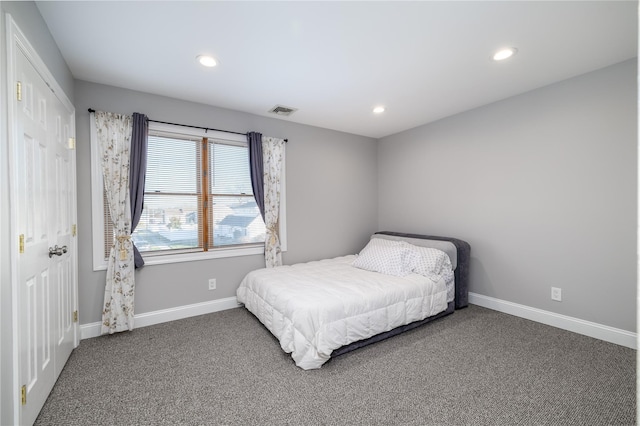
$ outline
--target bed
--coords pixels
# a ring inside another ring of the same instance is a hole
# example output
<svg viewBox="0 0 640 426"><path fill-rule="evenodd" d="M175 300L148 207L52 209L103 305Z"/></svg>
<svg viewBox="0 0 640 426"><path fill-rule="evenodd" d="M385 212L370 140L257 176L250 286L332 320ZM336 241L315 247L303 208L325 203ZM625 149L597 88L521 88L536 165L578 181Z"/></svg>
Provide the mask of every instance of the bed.
<svg viewBox="0 0 640 426"><path fill-rule="evenodd" d="M291 355L297 366L305 370L319 368L330 359L350 351L414 328L449 314L468 305L468 286L470 245L460 239L384 231L374 234L359 254L285 266L255 270L245 276L237 291L237 299L278 339L283 350Z"/></svg>

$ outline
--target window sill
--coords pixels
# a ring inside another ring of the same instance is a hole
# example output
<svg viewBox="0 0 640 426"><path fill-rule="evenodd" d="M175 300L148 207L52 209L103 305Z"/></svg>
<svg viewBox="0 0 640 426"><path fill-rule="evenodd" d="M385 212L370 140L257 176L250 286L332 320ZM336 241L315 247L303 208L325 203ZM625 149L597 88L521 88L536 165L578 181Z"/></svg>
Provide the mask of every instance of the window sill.
<svg viewBox="0 0 640 426"><path fill-rule="evenodd" d="M260 246L245 247L241 248L219 249L203 252L198 252L178 254L174 254L143 256L146 266L187 262L232 257L256 255L264 255L264 248L261 244ZM99 271L108 269L106 260L104 263L94 266L94 271Z"/></svg>

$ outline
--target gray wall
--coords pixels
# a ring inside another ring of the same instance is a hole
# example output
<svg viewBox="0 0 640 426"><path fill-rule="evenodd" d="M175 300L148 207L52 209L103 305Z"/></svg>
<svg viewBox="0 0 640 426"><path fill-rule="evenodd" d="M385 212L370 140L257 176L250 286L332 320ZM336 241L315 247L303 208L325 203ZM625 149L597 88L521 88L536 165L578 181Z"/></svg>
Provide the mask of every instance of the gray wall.
<svg viewBox="0 0 640 426"><path fill-rule="evenodd" d="M381 229L449 235L467 240L472 247L471 292L630 331L636 330L637 114L637 61L631 60L379 140L379 224ZM562 288L563 302L550 300L551 286Z"/></svg>
<svg viewBox="0 0 640 426"><path fill-rule="evenodd" d="M9 238L11 230L8 185L7 94L6 75L7 71L6 44L6 14L9 13L35 49L69 99L73 102L74 80L35 4L31 2L13 2L1 1L0 6L0 80L2 96L0 102L0 242L0 424L5 425L14 424L13 417L12 395L15 391L12 381L13 370L12 357L12 297L10 275L10 262L9 255L11 248Z"/></svg>
<svg viewBox="0 0 640 426"><path fill-rule="evenodd" d="M288 251L282 256L285 264L355 253L364 246L370 234L377 230L377 142L373 139L219 108L76 80L75 91L77 152L79 263L79 302L80 324L100 321L104 294L105 271L92 271L91 244L90 141L88 108L123 113L141 112L156 120L245 132L251 130L272 136L289 139L286 149L286 174ZM164 265L146 266L136 273L135 310L137 314L235 296L235 291L245 273L265 265L263 256L259 255ZM217 278L217 291L207 290L208 278Z"/></svg>

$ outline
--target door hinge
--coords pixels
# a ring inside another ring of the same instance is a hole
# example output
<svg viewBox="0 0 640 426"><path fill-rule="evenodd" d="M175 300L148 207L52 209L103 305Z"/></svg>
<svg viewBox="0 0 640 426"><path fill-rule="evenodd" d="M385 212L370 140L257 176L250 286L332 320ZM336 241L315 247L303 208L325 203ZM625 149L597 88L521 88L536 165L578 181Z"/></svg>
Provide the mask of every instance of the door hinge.
<svg viewBox="0 0 640 426"><path fill-rule="evenodd" d="M21 394L21 405L26 405L27 401L27 392L26 385L23 385L21 388L20 392Z"/></svg>
<svg viewBox="0 0 640 426"><path fill-rule="evenodd" d="M24 234L20 234L19 239L19 252L20 254L24 253L25 246L24 243Z"/></svg>
<svg viewBox="0 0 640 426"><path fill-rule="evenodd" d="M78 225L74 224L72 226L71 232L73 237L75 237L77 234L77 226Z"/></svg>
<svg viewBox="0 0 640 426"><path fill-rule="evenodd" d="M68 141L68 149L75 149L76 145L76 141L75 138L69 138Z"/></svg>
<svg viewBox="0 0 640 426"><path fill-rule="evenodd" d="M72 318L74 323L78 322L78 312L79 311L75 310L72 315Z"/></svg>
<svg viewBox="0 0 640 426"><path fill-rule="evenodd" d="M20 81L18 81L16 85L16 95L17 101L22 101L22 86Z"/></svg>

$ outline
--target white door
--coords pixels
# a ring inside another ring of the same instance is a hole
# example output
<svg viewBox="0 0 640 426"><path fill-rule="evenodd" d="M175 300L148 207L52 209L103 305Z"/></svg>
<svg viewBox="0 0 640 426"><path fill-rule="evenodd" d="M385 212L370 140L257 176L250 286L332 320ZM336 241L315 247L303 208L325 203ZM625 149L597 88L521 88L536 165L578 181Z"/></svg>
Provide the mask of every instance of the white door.
<svg viewBox="0 0 640 426"><path fill-rule="evenodd" d="M14 363L18 376L17 421L28 426L33 423L78 340L78 327L74 315L77 303L77 278L75 225L76 211L75 184L75 141L70 139L74 133L73 113L53 91L41 74L43 65L34 60L34 53L17 43L12 56L14 68L12 86L17 90L12 100L12 124L10 178L12 182L12 231L18 235L18 251L14 282L16 296L14 330L18 347Z"/></svg>

